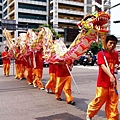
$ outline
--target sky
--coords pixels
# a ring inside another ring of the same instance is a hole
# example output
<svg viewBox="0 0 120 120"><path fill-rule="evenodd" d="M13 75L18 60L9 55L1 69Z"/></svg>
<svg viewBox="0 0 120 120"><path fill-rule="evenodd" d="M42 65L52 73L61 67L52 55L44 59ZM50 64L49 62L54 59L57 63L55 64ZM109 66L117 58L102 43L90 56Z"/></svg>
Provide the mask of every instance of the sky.
<svg viewBox="0 0 120 120"><path fill-rule="evenodd" d="M120 4L119 6L112 8L110 12L111 12L111 21L110 19L111 23L111 29L110 27L111 32L110 33L118 37L120 37L120 23L113 23L113 21L115 21L119 20L120 22ZM111 0L111 6L113 6L119 3L120 3L120 0Z"/></svg>

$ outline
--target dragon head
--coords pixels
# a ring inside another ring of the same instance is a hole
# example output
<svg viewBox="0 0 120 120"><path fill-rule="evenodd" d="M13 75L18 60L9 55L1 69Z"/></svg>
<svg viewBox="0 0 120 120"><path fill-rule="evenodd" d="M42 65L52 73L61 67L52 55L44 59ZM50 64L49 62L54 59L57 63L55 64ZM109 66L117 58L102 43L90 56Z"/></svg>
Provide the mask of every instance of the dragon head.
<svg viewBox="0 0 120 120"><path fill-rule="evenodd" d="M107 33L108 31L106 26L109 22L110 16L109 14L104 12L104 11L100 12L95 12L91 14L87 15L78 23L78 27L80 28L82 32L86 32L86 34L89 30L93 29L97 31L99 33Z"/></svg>

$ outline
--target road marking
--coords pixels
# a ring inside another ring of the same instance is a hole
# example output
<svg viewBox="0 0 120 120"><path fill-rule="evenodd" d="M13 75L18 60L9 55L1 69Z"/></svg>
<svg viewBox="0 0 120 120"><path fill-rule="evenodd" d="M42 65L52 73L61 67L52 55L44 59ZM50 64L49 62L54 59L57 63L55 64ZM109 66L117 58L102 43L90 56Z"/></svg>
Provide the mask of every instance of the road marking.
<svg viewBox="0 0 120 120"><path fill-rule="evenodd" d="M81 66L75 66L73 67L80 68L89 69L98 70L98 66L85 66L79 65Z"/></svg>
<svg viewBox="0 0 120 120"><path fill-rule="evenodd" d="M99 68L97 65L93 66L88 66L78 65L80 66L75 66L73 67L80 68L89 69L98 70ZM118 70L118 73L120 73L120 70Z"/></svg>

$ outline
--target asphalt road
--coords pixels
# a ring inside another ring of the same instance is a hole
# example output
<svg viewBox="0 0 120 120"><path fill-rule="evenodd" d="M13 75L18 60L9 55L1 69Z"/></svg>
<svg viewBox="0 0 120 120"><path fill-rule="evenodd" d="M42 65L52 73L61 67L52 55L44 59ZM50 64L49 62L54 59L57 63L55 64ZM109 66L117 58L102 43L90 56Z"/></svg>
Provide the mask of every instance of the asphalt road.
<svg viewBox="0 0 120 120"><path fill-rule="evenodd" d="M3 76L3 70L1 65L0 70L0 116L0 120L85 120L87 106L89 102L93 99L95 95L97 72L98 67L96 66L90 67L92 66L85 66L87 67L81 66L74 66L72 71L72 75L75 81L80 92L80 95L78 92L74 83L74 81L72 85L72 94L76 103L76 105L74 106L70 105L65 102L65 98L64 93L62 95L63 101L57 101L54 94L49 94L44 91L46 90L37 90L39 89L32 87L34 86L27 85L26 80L19 81L14 78L15 71L12 66L13 65L12 63L11 68L10 76L8 77ZM104 110L104 105L99 112L94 118L93 120L106 120ZM46 83L49 78L48 72L48 68L44 68L44 71L42 80L45 85ZM120 81L118 81L119 87L120 85ZM120 77L119 73L117 77L118 78ZM120 92L120 86L119 88L119 94ZM120 110L120 104L119 106L119 112Z"/></svg>

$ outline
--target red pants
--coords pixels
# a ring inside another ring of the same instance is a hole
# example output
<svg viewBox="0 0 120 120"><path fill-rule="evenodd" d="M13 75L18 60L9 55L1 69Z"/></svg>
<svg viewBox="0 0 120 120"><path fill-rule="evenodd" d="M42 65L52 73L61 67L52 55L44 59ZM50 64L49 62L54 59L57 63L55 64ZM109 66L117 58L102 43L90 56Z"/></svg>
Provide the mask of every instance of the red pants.
<svg viewBox="0 0 120 120"><path fill-rule="evenodd" d="M68 77L57 77L56 80L56 86L55 90L56 98L60 98L61 96L62 91L63 89L66 97L66 99L67 102L73 101L73 98L71 94L71 84L72 80L71 76L66 76Z"/></svg>
<svg viewBox="0 0 120 120"><path fill-rule="evenodd" d="M118 110L117 106L118 108L118 94L117 96L115 92L113 88L114 87L108 88L97 87L96 94L96 96L88 106L87 113L91 118L94 117L95 113L96 115L97 113L100 109L104 103L106 103L105 105L105 109L107 120L119 120L119 115Z"/></svg>
<svg viewBox="0 0 120 120"><path fill-rule="evenodd" d="M4 75L9 76L10 68L10 64L8 62L7 64L3 64L4 74Z"/></svg>

